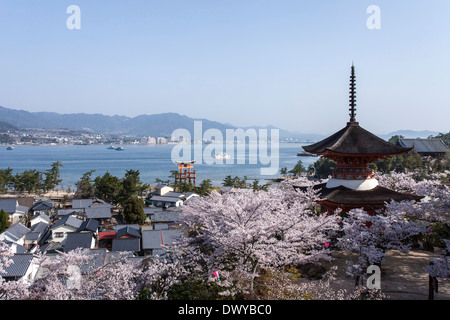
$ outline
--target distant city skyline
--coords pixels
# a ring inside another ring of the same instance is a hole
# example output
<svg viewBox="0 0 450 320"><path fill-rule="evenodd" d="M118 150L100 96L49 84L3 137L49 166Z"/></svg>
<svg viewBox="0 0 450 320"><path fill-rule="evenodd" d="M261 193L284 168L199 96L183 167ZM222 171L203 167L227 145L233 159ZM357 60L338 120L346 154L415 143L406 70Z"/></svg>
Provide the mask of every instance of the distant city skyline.
<svg viewBox="0 0 450 320"><path fill-rule="evenodd" d="M323 134L341 129L349 119L348 106L350 68L353 62L356 68L356 119L362 127L381 134L406 129L448 132L450 115L450 46L447 23L450 6L449 0L420 1L352 0L343 2L331 1L218 0L124 1L25 1L0 0L0 38L2 42L0 57L0 105L11 109L65 113L95 113L133 117L143 114L174 112L194 118L201 118L239 126L261 126L272 125L291 131ZM68 29L71 15L66 9L75 4L80 10L80 29ZM366 10L375 4L380 10L380 29L370 29L368 24L373 15Z"/></svg>

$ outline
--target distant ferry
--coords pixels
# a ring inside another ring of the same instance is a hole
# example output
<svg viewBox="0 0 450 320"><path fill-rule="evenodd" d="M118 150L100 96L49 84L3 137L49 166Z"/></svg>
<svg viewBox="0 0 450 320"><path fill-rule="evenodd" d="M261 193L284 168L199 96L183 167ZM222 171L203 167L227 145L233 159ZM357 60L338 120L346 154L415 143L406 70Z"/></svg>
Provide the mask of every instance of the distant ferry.
<svg viewBox="0 0 450 320"><path fill-rule="evenodd" d="M115 150L120 151L126 150L122 147L118 147L116 148L115 149Z"/></svg>
<svg viewBox="0 0 450 320"><path fill-rule="evenodd" d="M10 146L6 148L8 149L6 150L14 150L14 147Z"/></svg>
<svg viewBox="0 0 450 320"><path fill-rule="evenodd" d="M231 158L230 155L229 155L225 153L219 153L215 155L214 158L219 159L229 159Z"/></svg>
<svg viewBox="0 0 450 320"><path fill-rule="evenodd" d="M305 151L297 153L297 156L311 156L316 157L316 155Z"/></svg>

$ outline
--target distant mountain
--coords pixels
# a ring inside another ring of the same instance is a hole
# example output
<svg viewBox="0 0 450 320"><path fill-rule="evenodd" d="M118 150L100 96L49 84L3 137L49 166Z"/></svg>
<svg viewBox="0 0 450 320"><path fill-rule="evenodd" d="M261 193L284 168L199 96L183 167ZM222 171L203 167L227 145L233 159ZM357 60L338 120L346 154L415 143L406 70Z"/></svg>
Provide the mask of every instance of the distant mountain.
<svg viewBox="0 0 450 320"><path fill-rule="evenodd" d="M235 126L205 119L196 119L175 113L167 113L148 115L142 115L132 118L124 116L109 116L101 114L86 114L82 113L70 114L63 114L52 112L33 112L11 109L0 106L0 119L13 125L20 128L40 128L53 129L64 128L72 130L82 130L95 133L106 134L141 136L170 136L174 130L181 128L186 129L193 134L194 126L194 122L198 120L202 120L202 131L213 128L217 129L224 133L226 129L238 129ZM317 135L292 133L286 130L280 129L280 137L289 138L295 138L309 140L314 140ZM256 126L250 128L259 129L261 128L272 129L276 127L272 126L260 127ZM245 130L251 127L241 128Z"/></svg>
<svg viewBox="0 0 450 320"><path fill-rule="evenodd" d="M384 135L380 135L383 139L388 140L393 136L397 135L401 135L405 138L427 138L430 136L435 136L439 134L441 132L425 130L420 131L408 130L397 130L399 131L392 132Z"/></svg>
<svg viewBox="0 0 450 320"><path fill-rule="evenodd" d="M168 113L149 115L143 115L132 118L124 116L110 116L99 114L86 114L82 113L72 114L61 114L53 112L30 112L22 110L17 110L5 108L0 106L0 119L20 128L42 128L51 129L64 128L74 130L82 130L104 134L130 135L139 136L170 136L175 129L182 128L186 129L192 132L195 120L202 120L203 131L210 128L216 128L220 130L224 130L232 127L221 123L204 119L195 119L175 113Z"/></svg>
<svg viewBox="0 0 450 320"><path fill-rule="evenodd" d="M9 132L14 132L20 130L17 127L10 124L6 122L2 121L0 121L0 132L6 132L11 131Z"/></svg>
<svg viewBox="0 0 450 320"><path fill-rule="evenodd" d="M175 113L167 113L137 116L132 118L124 116L111 116L100 114L88 114L82 113L66 114L62 114L54 112L33 112L11 109L0 106L0 130L11 131L18 130L18 128L38 128L55 129L64 128L72 130L80 130L102 134L108 134L138 136L171 136L173 131L180 128L187 129L193 134L194 122L198 120L202 120L202 131L212 128L217 129L224 133L226 129L238 129L235 125L222 123L205 119L196 119ZM305 141L317 141L326 137L326 135L292 132L269 125L267 126L238 127L246 130L250 128L257 129L279 129L280 138L290 138ZM406 138L414 138L421 137L426 138L431 135L436 136L440 132L428 131L399 130L385 135L378 135L382 138L387 140L394 135L402 135Z"/></svg>

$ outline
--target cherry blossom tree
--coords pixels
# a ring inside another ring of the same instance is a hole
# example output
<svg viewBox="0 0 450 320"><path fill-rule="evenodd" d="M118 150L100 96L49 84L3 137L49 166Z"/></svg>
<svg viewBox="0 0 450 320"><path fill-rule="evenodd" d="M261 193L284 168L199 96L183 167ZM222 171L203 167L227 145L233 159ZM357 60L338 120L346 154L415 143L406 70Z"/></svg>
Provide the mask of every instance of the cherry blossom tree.
<svg viewBox="0 0 450 320"><path fill-rule="evenodd" d="M443 253L441 257L433 259L432 264L428 267L424 269L433 277L446 279L450 279L450 240L444 240L446 247L443 251Z"/></svg>
<svg viewBox="0 0 450 320"><path fill-rule="evenodd" d="M249 292L253 291L253 282L259 268L279 268L284 266L308 263L317 263L321 260L330 260L330 250L323 245L329 242L329 232L338 230L338 217L315 212L311 206L311 202L292 199L286 199L286 193L280 190L259 191L244 190L221 195L213 191L209 197L199 198L189 204L185 209L184 220L192 236L186 239L190 245L199 247L206 256L205 260L210 269L211 275L214 270L219 270L223 273L228 272L229 279L244 279L243 284L247 283Z"/></svg>
<svg viewBox="0 0 450 320"><path fill-rule="evenodd" d="M388 211L392 211L399 210L405 212L406 217L411 220L419 220L428 224L426 232L420 237L425 243L434 243L447 234L450 229L450 191L449 187L442 183L442 179L447 177L449 172L429 174L426 179L419 181L414 180L414 173L393 173L386 175L380 175L379 180L381 185L401 192L412 192L424 197L420 202L404 202L398 203L394 201L386 205Z"/></svg>
<svg viewBox="0 0 450 320"><path fill-rule="evenodd" d="M361 209L354 209L349 211L347 215L342 221L342 235L338 240L338 247L344 250L357 254L358 262L349 261L348 265L347 274L354 276L358 281L369 265L380 265L387 250L398 250L406 252L411 248L411 243L410 238L425 231L425 226L422 222L408 220L404 211L400 210L401 207L397 206L395 210L386 210L382 213L371 215Z"/></svg>
<svg viewBox="0 0 450 320"><path fill-rule="evenodd" d="M345 289L334 289L332 285L337 278L336 273L338 267L334 266L319 280L300 283L298 281L297 275L287 272L279 272L275 273L266 284L267 289L266 294L266 299L273 300L357 300L361 299L374 300L381 300L387 298L380 290L370 289L364 286L356 286L352 292Z"/></svg>
<svg viewBox="0 0 450 320"><path fill-rule="evenodd" d="M27 299L28 295L28 288L29 284L28 282L14 281L7 281L1 276L6 273L6 269L14 262L11 258L13 255L13 253L8 245L4 241L0 241L0 300L14 300Z"/></svg>
<svg viewBox="0 0 450 320"><path fill-rule="evenodd" d="M95 254L101 253L93 253L86 249L77 249L64 253L62 252L56 255L40 255L38 259L41 268L41 272L37 277L29 289L29 298L35 300L135 300L140 289L138 280L141 275L141 270L138 263L133 262L127 255L127 253L120 253L116 256L113 256L107 263L99 265L95 265Z"/></svg>
<svg viewBox="0 0 450 320"><path fill-rule="evenodd" d="M156 256L145 259L141 265L142 271L139 281L140 285L139 294L139 299L148 300L164 300L169 299L169 296L174 287L187 279L199 269L198 258L197 254L191 255L192 251L191 248L185 248L184 252L179 246L177 249L167 248L167 253L162 256Z"/></svg>

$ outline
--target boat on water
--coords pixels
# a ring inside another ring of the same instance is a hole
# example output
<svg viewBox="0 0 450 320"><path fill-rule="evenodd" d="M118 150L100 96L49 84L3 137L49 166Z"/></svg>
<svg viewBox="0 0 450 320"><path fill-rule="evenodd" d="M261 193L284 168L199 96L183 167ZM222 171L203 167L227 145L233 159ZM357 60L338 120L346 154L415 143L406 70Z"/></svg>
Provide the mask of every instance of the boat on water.
<svg viewBox="0 0 450 320"><path fill-rule="evenodd" d="M14 147L10 146L9 147L8 146L6 150L14 150Z"/></svg>
<svg viewBox="0 0 450 320"><path fill-rule="evenodd" d="M113 150L117 148L115 146L111 146L106 149L110 149Z"/></svg>
<svg viewBox="0 0 450 320"><path fill-rule="evenodd" d="M309 156L316 157L316 155L305 151L297 153L297 156Z"/></svg>
<svg viewBox="0 0 450 320"><path fill-rule="evenodd" d="M115 149L115 150L120 151L126 150L122 147L118 147L116 148Z"/></svg>
<svg viewBox="0 0 450 320"><path fill-rule="evenodd" d="M215 155L214 158L217 159L229 159L231 158L230 155L229 155L225 153L219 153Z"/></svg>

